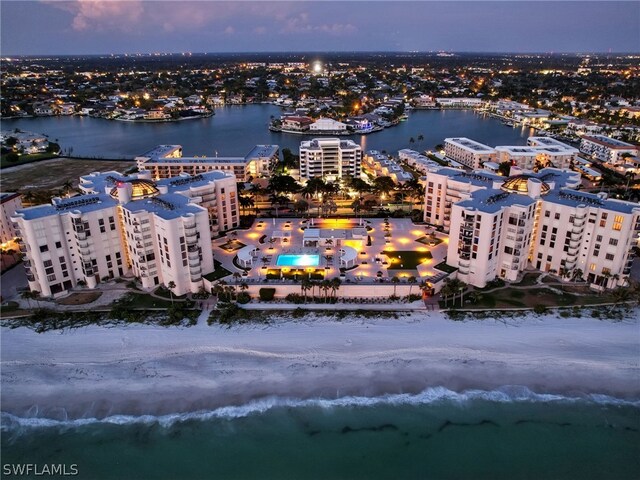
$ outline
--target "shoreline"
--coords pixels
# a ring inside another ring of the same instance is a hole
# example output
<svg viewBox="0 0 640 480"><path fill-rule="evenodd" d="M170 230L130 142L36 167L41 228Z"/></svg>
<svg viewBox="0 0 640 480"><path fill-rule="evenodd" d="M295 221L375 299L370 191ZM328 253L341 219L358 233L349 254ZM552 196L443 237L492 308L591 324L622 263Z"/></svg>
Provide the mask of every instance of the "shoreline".
<svg viewBox="0 0 640 480"><path fill-rule="evenodd" d="M264 325L241 325L229 329L204 325L181 329L134 325L113 328L93 327L38 334L26 328L2 329L2 411L16 416L65 419L101 417L116 415L165 415L181 412L211 411L221 407L243 405L266 398L309 399L317 398L370 397L399 394L416 394L439 386L456 392L471 390L491 391L509 385L521 385L534 392L578 396L600 394L622 399L640 399L638 383L640 376L638 333L640 322L634 319L615 323L587 318L559 319L552 315L538 316L530 315L504 323L489 320L457 322L445 319L441 313L413 314L396 320L294 321Z"/></svg>

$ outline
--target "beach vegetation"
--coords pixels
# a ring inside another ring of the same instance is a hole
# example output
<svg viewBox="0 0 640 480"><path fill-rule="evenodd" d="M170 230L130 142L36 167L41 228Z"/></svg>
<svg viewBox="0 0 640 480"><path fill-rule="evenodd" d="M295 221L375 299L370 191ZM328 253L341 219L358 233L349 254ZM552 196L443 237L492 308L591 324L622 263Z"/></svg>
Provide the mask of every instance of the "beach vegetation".
<svg viewBox="0 0 640 480"><path fill-rule="evenodd" d="M259 289L259 297L261 301L271 301L274 299L276 290L275 288L270 288L264 287Z"/></svg>
<svg viewBox="0 0 640 480"><path fill-rule="evenodd" d="M246 304L250 302L251 301L251 297L248 292L242 291L244 292L240 292L237 296L237 303L242 304Z"/></svg>

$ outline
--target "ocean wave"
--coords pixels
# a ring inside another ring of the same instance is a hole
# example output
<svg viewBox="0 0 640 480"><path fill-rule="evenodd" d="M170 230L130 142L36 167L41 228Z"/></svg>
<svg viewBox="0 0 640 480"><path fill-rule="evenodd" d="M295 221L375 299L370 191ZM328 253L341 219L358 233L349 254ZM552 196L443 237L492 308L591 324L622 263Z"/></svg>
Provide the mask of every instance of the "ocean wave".
<svg viewBox="0 0 640 480"><path fill-rule="evenodd" d="M136 424L157 424L163 427L170 427L178 423L193 421L204 421L214 419L233 419L262 414L275 408L320 408L324 409L357 407L396 406L416 406L432 404L456 404L461 406L472 402L481 401L496 403L576 403L598 405L640 407L640 400L625 400L602 394L589 394L581 396L571 396L537 393L523 386L505 386L495 390L468 390L461 392L456 392L443 387L431 387L417 394L389 394L377 397L349 396L332 399L319 398L297 399L278 397L269 397L236 406L226 406L211 410L168 414L156 416L152 415L114 415L102 418L55 419L35 416L21 417L5 412L0 413L0 430L4 432L36 428L67 427L78 427L95 424L127 425Z"/></svg>

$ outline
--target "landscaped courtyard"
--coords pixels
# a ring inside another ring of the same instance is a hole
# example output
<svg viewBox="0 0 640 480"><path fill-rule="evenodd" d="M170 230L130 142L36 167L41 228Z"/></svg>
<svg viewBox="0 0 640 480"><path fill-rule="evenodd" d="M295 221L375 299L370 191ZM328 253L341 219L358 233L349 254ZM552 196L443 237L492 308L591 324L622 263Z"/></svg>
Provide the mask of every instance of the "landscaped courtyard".
<svg viewBox="0 0 640 480"><path fill-rule="evenodd" d="M427 226L414 224L408 219L256 219L250 229L237 231L213 242L214 257L221 267L232 273L242 274L242 282L257 283L267 281L299 281L305 276L310 279L318 279L340 277L344 283L390 282L393 277L398 277L401 282L405 282L411 277L421 280L428 280L444 272L433 267L443 262L447 252L448 237Z"/></svg>

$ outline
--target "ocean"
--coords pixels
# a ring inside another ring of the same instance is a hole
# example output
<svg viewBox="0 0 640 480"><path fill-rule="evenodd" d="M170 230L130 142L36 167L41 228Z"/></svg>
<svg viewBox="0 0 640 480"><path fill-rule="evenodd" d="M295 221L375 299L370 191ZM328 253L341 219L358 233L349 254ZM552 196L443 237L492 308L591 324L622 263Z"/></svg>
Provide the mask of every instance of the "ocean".
<svg viewBox="0 0 640 480"><path fill-rule="evenodd" d="M34 464L41 469L57 465L78 469L76 478L99 479L507 479L635 479L640 477L640 401L621 400L601 395L571 396L537 394L524 387L509 386L493 391L474 390L458 393L442 388L432 388L415 395L399 394L372 398L358 397L301 400L270 398L238 406L230 406L208 411L137 417L118 415L102 418L65 419L62 411L59 419L38 418L35 410L29 419L2 413L2 461L5 478L14 478L6 472L17 465Z"/></svg>

